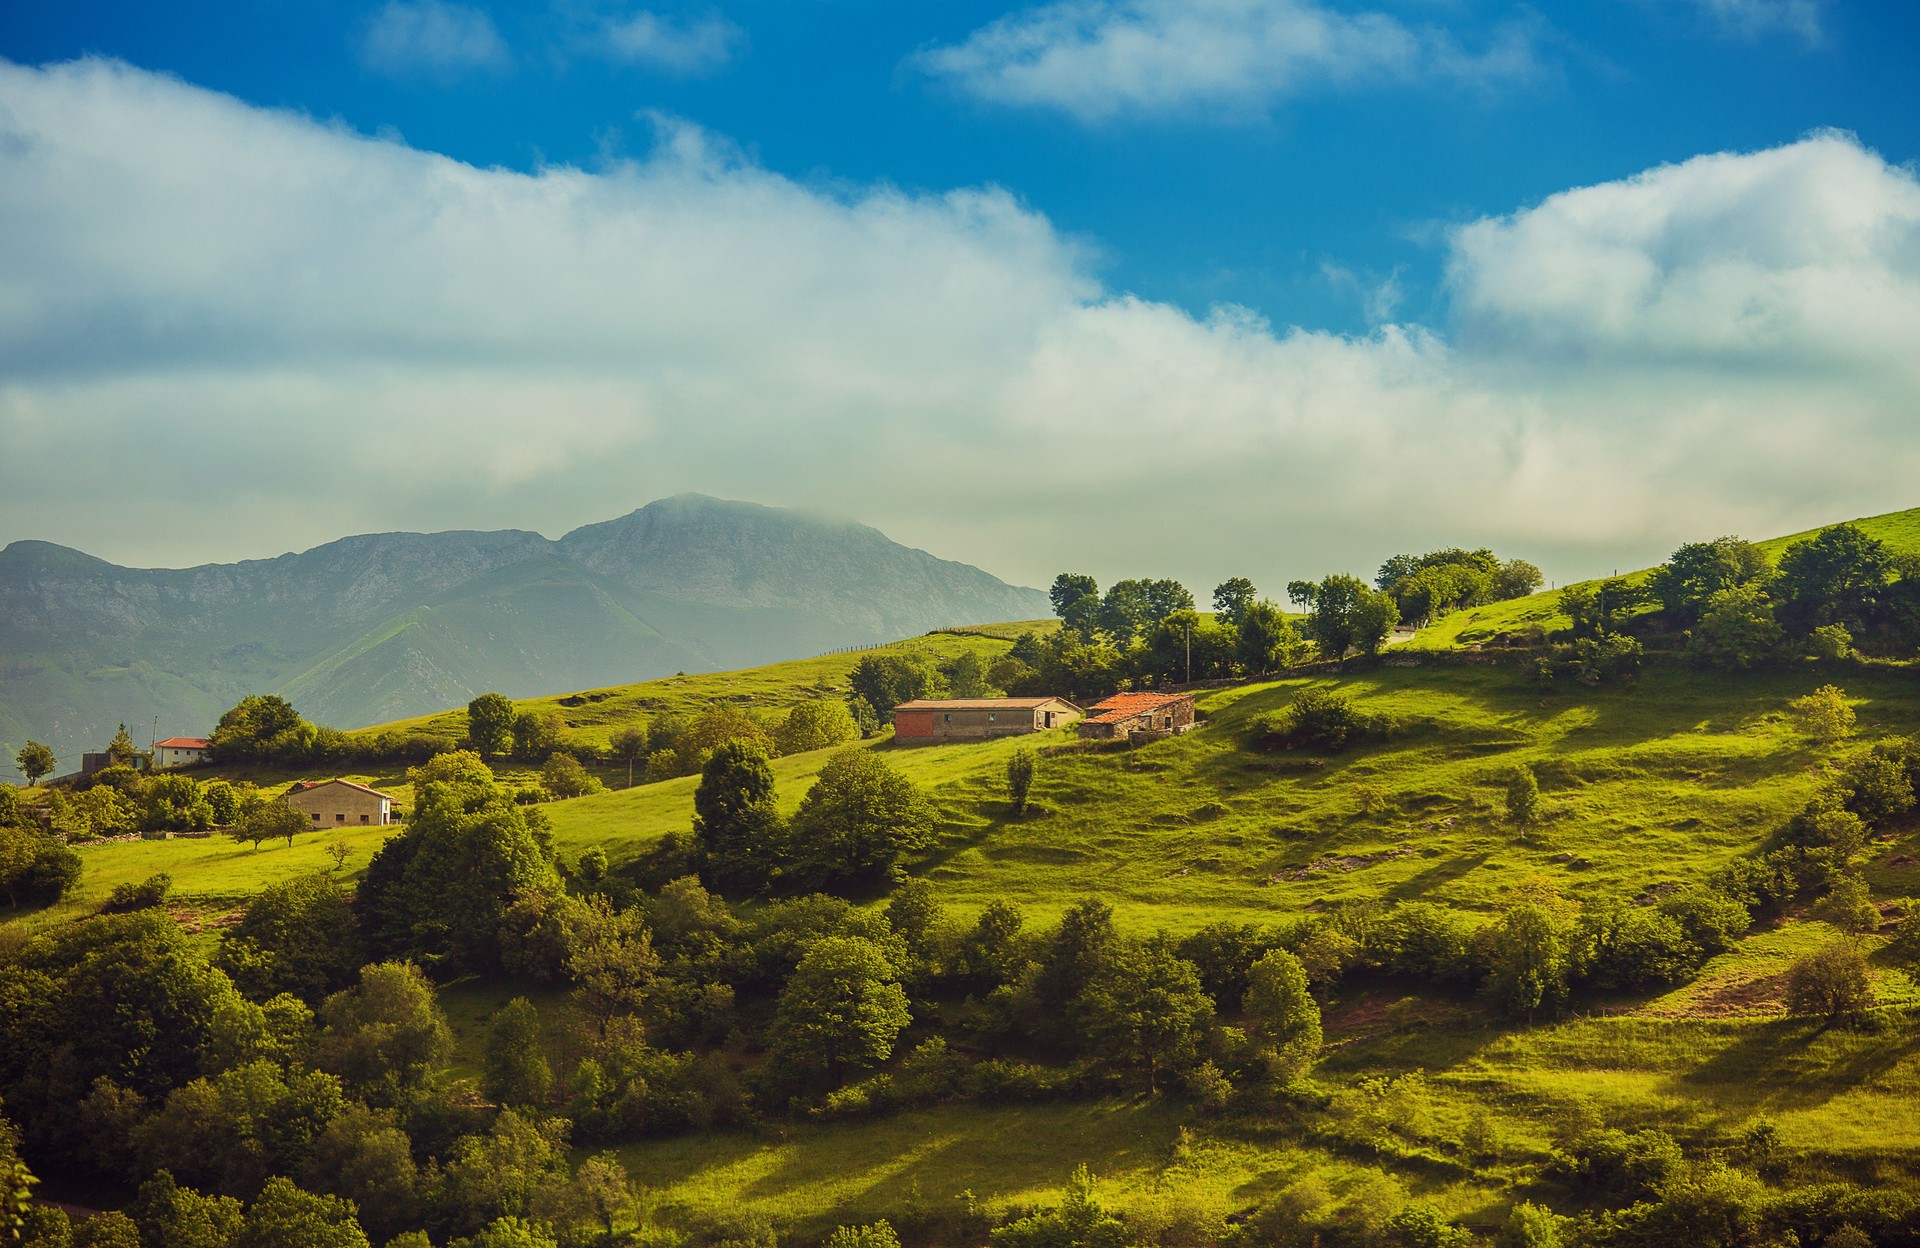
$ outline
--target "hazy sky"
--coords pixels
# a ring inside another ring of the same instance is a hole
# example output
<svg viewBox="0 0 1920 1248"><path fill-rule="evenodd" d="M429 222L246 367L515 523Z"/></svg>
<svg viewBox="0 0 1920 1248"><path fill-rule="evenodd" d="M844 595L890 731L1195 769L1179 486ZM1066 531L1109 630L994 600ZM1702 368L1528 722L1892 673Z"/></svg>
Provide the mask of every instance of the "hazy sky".
<svg viewBox="0 0 1920 1248"><path fill-rule="evenodd" d="M1682 539L1779 532L1920 503L1920 6L1820 0L1604 0L1552 7L1469 0L1065 0L1042 4L741 0L709 4L169 3L10 0L0 23L0 537L56 540L120 562L171 566L275 554L371 529L516 528L555 534L684 490L850 514L905 541L1034 585L1061 569L1180 577L1199 590L1239 572L1265 587L1440 544L1493 545L1566 578L1651 562Z"/></svg>

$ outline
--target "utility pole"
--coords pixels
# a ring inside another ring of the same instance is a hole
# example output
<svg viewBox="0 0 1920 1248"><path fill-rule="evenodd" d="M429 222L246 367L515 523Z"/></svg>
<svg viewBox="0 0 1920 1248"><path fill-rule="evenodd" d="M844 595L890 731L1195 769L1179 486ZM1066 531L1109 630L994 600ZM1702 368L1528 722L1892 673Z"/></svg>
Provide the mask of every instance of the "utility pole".
<svg viewBox="0 0 1920 1248"><path fill-rule="evenodd" d="M1185 651L1186 683L1191 684L1191 621L1186 621L1185 626Z"/></svg>

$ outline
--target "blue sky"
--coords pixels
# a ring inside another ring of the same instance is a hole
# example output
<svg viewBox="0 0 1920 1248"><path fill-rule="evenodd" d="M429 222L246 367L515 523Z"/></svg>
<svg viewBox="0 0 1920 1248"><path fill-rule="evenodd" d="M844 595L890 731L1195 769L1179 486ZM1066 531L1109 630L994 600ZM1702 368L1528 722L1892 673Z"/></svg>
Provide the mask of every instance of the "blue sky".
<svg viewBox="0 0 1920 1248"><path fill-rule="evenodd" d="M1539 7L1468 0L1089 0L1027 5L734 0L717 5L549 4L13 4L0 19L0 183L1 246L0 433L51 456L161 425L179 449L52 474L0 467L0 539L48 537L133 563L271 554L364 527L531 527L554 533L683 489L834 509L1019 580L1057 568L1262 579L1371 565L1401 546L1493 542L1567 577L1656 556L1677 541L1920 504L1910 491L1920 278L1911 162L1920 155L1917 6L1813 0L1612 0ZM259 482L331 447L408 461L314 510ZM1163 487L1211 500L1190 519L1089 527L1079 519L1114 493ZM928 515L984 495L992 514L958 527ZM213 500L193 477L211 464L234 486ZM157 534L215 513L191 541Z"/></svg>

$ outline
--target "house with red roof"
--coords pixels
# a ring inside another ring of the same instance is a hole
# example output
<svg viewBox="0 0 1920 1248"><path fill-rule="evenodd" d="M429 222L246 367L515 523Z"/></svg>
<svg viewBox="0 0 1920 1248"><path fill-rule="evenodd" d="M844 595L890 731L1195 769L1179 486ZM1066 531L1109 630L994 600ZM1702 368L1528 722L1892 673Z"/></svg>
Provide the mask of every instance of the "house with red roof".
<svg viewBox="0 0 1920 1248"><path fill-rule="evenodd" d="M153 744L151 766L154 770L193 766L208 761L210 757L210 743L208 739L188 737L171 737Z"/></svg>
<svg viewBox="0 0 1920 1248"><path fill-rule="evenodd" d="M962 739L980 740L1003 736L1028 734L1071 724L1083 716L1081 708L1064 699L1052 697L1024 698L922 699L899 704L894 711L895 740L906 744Z"/></svg>
<svg viewBox="0 0 1920 1248"><path fill-rule="evenodd" d="M394 822L393 798L389 795L357 782L337 778L324 781L300 781L291 786L282 797L287 804L309 815L310 827L314 830L336 827L385 825Z"/></svg>
<svg viewBox="0 0 1920 1248"><path fill-rule="evenodd" d="M1078 725L1079 736L1089 739L1117 739L1156 738L1190 731L1195 722L1195 698L1193 694L1124 693L1112 696L1093 705Z"/></svg>

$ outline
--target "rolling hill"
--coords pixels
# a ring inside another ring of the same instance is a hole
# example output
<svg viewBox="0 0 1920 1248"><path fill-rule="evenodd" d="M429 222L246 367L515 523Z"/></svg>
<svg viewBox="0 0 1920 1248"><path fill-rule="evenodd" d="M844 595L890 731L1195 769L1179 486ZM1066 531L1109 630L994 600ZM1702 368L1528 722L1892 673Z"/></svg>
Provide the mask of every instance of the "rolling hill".
<svg viewBox="0 0 1920 1248"><path fill-rule="evenodd" d="M553 540L525 531L367 534L273 559L175 570L124 568L48 542L16 541L0 551L0 755L7 760L28 736L54 745L64 771L82 749L99 748L120 721L137 735L205 732L220 713L246 693L281 692L313 720L344 728L427 713L494 688L517 697L692 671L744 667L986 619L1026 618L1046 611L1045 594L1007 585L981 570L899 545L870 527L793 511L683 494Z"/></svg>

